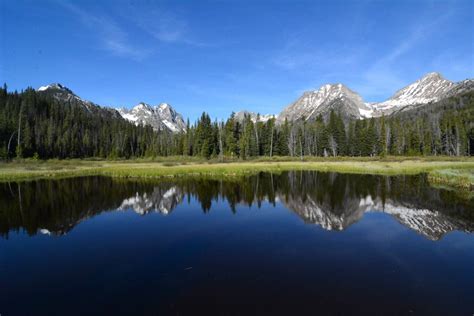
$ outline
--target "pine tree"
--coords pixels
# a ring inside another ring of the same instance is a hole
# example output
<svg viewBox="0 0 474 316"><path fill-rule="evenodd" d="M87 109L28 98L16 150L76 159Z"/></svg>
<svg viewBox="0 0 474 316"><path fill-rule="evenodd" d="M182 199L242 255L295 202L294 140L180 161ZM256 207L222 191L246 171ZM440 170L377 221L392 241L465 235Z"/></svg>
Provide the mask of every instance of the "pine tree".
<svg viewBox="0 0 474 316"><path fill-rule="evenodd" d="M235 113L233 111L231 115L229 118L226 122L224 129L225 137L225 152L226 154L231 156L232 157L237 156L237 140L238 134L236 131Z"/></svg>
<svg viewBox="0 0 474 316"><path fill-rule="evenodd" d="M379 143L376 127L375 119L371 118L368 125L367 130L366 139L365 137L366 150L366 154L370 156L373 156L378 154L376 145Z"/></svg>

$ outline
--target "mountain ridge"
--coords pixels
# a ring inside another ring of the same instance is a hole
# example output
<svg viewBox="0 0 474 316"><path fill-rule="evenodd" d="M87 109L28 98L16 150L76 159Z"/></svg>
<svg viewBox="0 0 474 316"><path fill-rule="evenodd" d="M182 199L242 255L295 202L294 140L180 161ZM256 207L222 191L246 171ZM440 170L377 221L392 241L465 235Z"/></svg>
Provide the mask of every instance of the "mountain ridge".
<svg viewBox="0 0 474 316"><path fill-rule="evenodd" d="M474 90L474 80L468 79L455 83L446 79L440 74L436 72L432 72L426 74L422 77L414 82L396 91L391 97L384 101L380 102L365 102L360 95L343 84L339 83L322 85L319 89L305 92L295 101L283 109L279 115L277 122L281 124L286 119L292 121L303 120L313 120L320 114L326 117L332 109L340 112L345 119L361 119L373 117L378 117L390 115L395 112L408 110L414 106L425 105L457 94Z"/></svg>
<svg viewBox="0 0 474 316"><path fill-rule="evenodd" d="M320 87L319 89L305 92L302 96L285 108L282 111L278 116L277 122L281 123L286 120L290 121L303 120L315 120L319 114L324 114L332 109L343 108L338 110L347 118L360 118L360 108L368 111L370 110L364 102L360 95L341 83L336 83L334 84L326 84Z"/></svg>
<svg viewBox="0 0 474 316"><path fill-rule="evenodd" d="M237 121L242 122L245 120L245 116L250 116L250 118L254 123L259 122L266 122L271 119L277 117L277 115L269 114L263 114L263 115L259 113L247 111L246 110L242 110L237 112L234 114L234 117Z"/></svg>
<svg viewBox="0 0 474 316"><path fill-rule="evenodd" d="M185 132L186 130L186 125L182 116L177 112L167 103L163 103L153 106L143 102L141 102L129 110L125 108L117 109L117 110L123 118L138 125L139 124L152 126L154 130L158 131L167 129L174 133Z"/></svg>
<svg viewBox="0 0 474 316"><path fill-rule="evenodd" d="M275 119L277 124L282 124L285 120L292 121L313 121L320 115L326 118L332 110L338 112L345 120L387 116L423 106L460 94L474 90L474 80L469 78L455 83L446 79L438 72L430 72L408 85L398 90L389 98L380 102L365 102L360 94L341 83L325 84L317 89L304 92L300 97L286 107L278 114L267 114L263 115L250 111L242 110L235 113L235 119L242 122L247 114L253 122L265 122L271 119ZM167 130L173 133L186 132L186 126L183 116L167 103L160 103L153 106L142 101L130 109L124 108L102 107L90 101L83 100L67 87L59 83L53 83L36 89L42 93L51 93L59 100L78 103L90 112L98 112L105 111L136 124L149 125L156 131Z"/></svg>
<svg viewBox="0 0 474 316"><path fill-rule="evenodd" d="M152 106L144 102L141 102L129 110L125 108L115 108L99 105L90 101L82 99L74 93L71 89L60 83L51 83L51 84L39 87L36 91L40 93L48 93L58 100L66 102L73 102L78 104L89 112L94 113L108 112L114 116L122 118L137 125L150 125L155 131L164 130L168 130L174 133L185 132L186 125L181 115L170 105L166 103L161 103L155 106Z"/></svg>

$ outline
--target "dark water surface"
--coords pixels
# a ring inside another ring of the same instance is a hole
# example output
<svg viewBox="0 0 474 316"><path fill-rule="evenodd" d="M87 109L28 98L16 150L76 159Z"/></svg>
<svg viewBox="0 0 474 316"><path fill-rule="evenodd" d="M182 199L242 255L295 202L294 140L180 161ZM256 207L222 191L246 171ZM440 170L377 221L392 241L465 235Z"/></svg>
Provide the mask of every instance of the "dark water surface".
<svg viewBox="0 0 474 316"><path fill-rule="evenodd" d="M391 177L310 172L291 172L280 174L263 174L230 180L181 179L151 182L119 180L101 177L0 184L0 315L84 315L99 314L132 315L261 314L312 315L318 314L473 315L474 308L474 200L469 194L432 188L423 176Z"/></svg>

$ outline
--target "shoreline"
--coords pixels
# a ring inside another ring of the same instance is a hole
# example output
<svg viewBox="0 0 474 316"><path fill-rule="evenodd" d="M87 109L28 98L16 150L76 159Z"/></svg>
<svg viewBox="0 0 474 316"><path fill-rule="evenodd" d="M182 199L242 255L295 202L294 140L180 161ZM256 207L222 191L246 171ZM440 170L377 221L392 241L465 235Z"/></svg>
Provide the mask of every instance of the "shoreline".
<svg viewBox="0 0 474 316"><path fill-rule="evenodd" d="M288 157L283 157L242 161L231 161L219 162L215 160L186 159L181 157L168 157L157 160L149 160L143 159L114 161L104 160L83 160L79 159L38 161L34 160L21 160L0 163L0 182L24 181L89 176L108 176L118 178L164 178L186 176L217 176L230 177L261 172L279 172L293 170L307 170L344 173L384 175L409 175L427 173L430 183L468 190L474 190L474 158L466 157L408 157L364 158L343 157L331 158L309 157L303 161Z"/></svg>

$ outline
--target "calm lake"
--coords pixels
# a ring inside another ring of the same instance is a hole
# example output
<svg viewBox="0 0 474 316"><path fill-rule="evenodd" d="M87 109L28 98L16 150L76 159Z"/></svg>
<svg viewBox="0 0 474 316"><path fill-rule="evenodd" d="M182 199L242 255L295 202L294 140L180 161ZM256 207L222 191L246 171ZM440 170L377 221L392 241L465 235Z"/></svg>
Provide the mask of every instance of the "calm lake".
<svg viewBox="0 0 474 316"><path fill-rule="evenodd" d="M0 312L1 316L20 315L79 315L102 314L138 315L189 314L285 314L289 315L342 314L386 314L472 315L474 310L474 199L469 194L430 187L424 175L394 177L294 171L278 174L262 173L258 175L226 180L197 179L143 180L125 180L97 177L0 184Z"/></svg>

